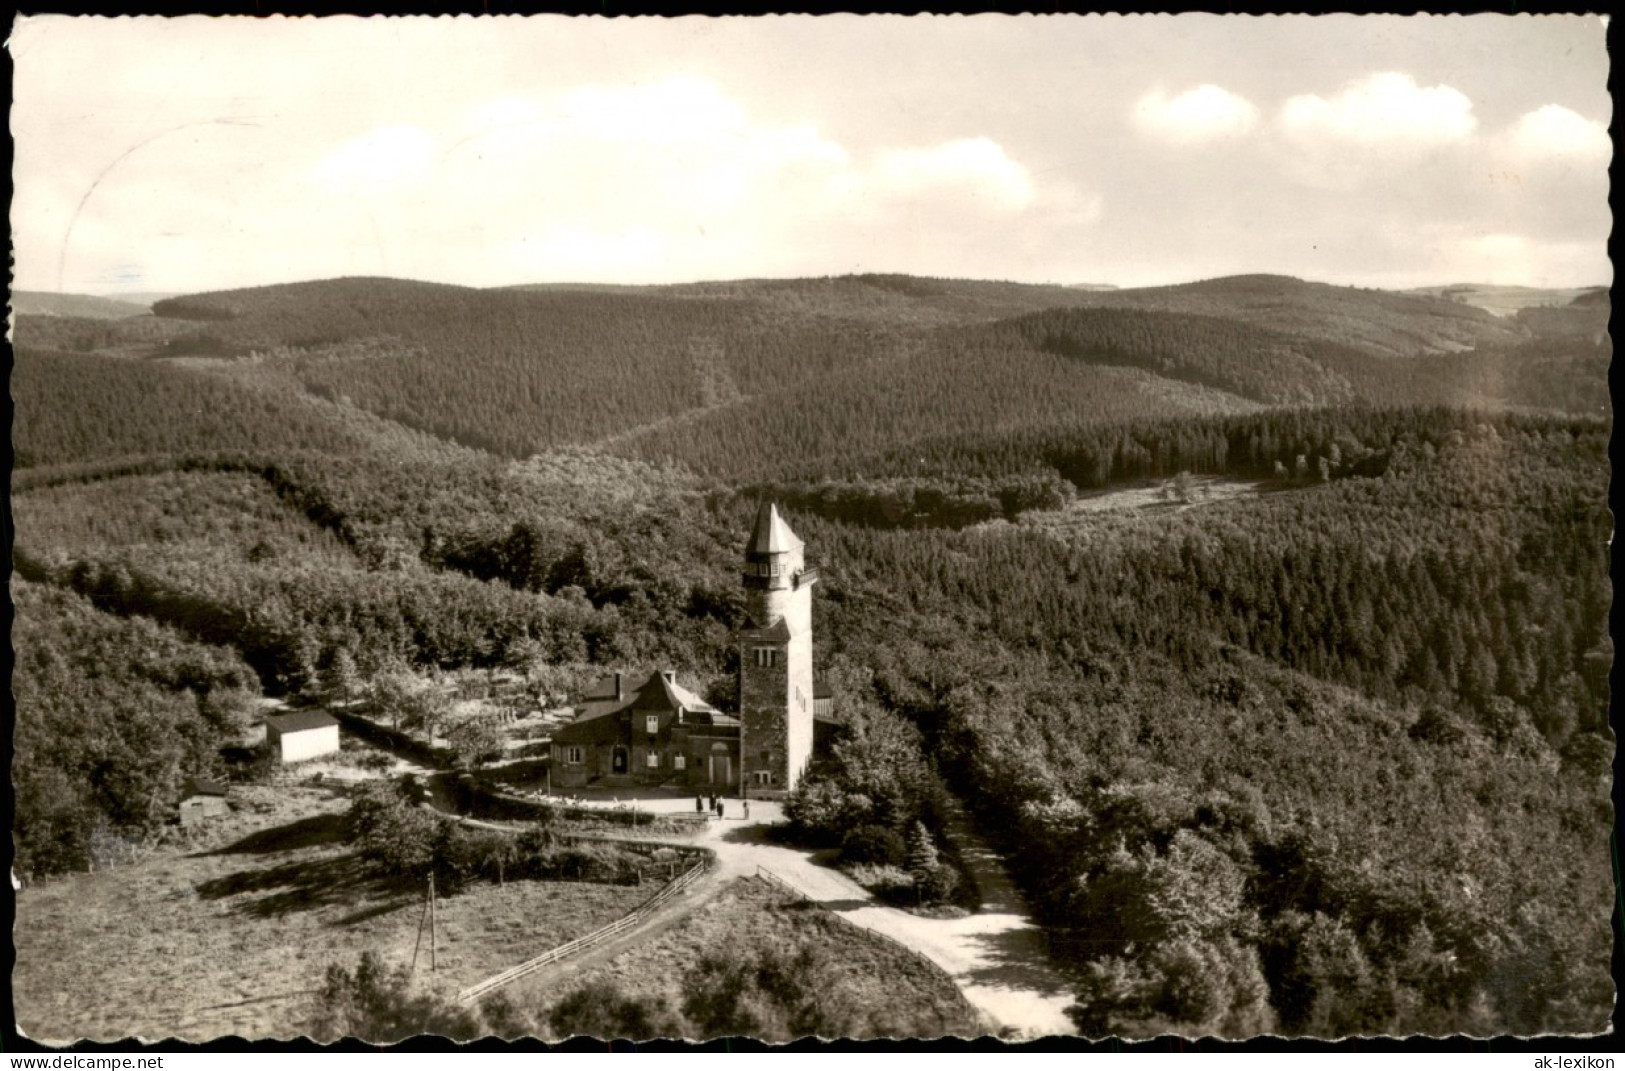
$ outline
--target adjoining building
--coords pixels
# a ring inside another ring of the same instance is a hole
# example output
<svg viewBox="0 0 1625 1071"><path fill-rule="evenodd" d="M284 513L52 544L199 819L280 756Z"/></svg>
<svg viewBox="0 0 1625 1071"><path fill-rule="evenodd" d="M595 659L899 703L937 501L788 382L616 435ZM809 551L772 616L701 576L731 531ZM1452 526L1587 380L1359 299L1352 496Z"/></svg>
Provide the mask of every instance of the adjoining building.
<svg viewBox="0 0 1625 1071"><path fill-rule="evenodd" d="M745 551L746 626L740 631L739 715L722 712L677 684L674 672L660 671L644 677L615 673L598 680L577 702L574 719L554 735L551 748L552 781L558 787L670 784L694 789L743 790L757 797L780 796L794 787L813 756L815 719L828 726L833 698L815 691L812 658L812 588L818 573L805 565L804 545L784 521L773 503L762 503Z"/></svg>
<svg viewBox="0 0 1625 1071"><path fill-rule="evenodd" d="M677 683L674 671L664 670L640 678L617 672L603 677L585 692L576 707L574 720L553 735L551 751L553 785L561 787L674 784L723 790L739 784L739 718L721 712Z"/></svg>
<svg viewBox="0 0 1625 1071"><path fill-rule="evenodd" d="M267 743L273 750L278 760L285 764L303 761L338 752L340 748L339 722L324 710L304 710L270 715L265 718Z"/></svg>

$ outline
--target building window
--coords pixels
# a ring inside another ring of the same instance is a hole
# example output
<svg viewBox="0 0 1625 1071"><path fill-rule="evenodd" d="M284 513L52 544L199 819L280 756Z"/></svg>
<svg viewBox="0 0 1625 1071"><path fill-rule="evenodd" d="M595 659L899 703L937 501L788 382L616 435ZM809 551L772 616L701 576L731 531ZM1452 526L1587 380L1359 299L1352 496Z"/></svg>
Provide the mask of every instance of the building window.
<svg viewBox="0 0 1625 1071"><path fill-rule="evenodd" d="M755 782L759 785L769 785L773 783L773 773L770 771L755 771Z"/></svg>
<svg viewBox="0 0 1625 1071"><path fill-rule="evenodd" d="M776 649L764 647L756 647L754 651L755 663L758 668L770 668L776 665L778 653Z"/></svg>
<svg viewBox="0 0 1625 1071"><path fill-rule="evenodd" d="M580 764L584 762L584 748L580 746L569 746L564 749L564 761L568 764Z"/></svg>
<svg viewBox="0 0 1625 1071"><path fill-rule="evenodd" d="M776 563L771 566L771 576L776 577L783 576L785 565Z"/></svg>
<svg viewBox="0 0 1625 1071"><path fill-rule="evenodd" d="M649 734L656 734L659 730L659 716L655 714L646 715L646 729Z"/></svg>
<svg viewBox="0 0 1625 1071"><path fill-rule="evenodd" d="M647 752L646 762L646 766L651 769L658 768L660 764L659 759L659 752L652 749Z"/></svg>
<svg viewBox="0 0 1625 1071"><path fill-rule="evenodd" d="M673 764L675 770L681 771L686 769L686 756L680 753L675 755Z"/></svg>

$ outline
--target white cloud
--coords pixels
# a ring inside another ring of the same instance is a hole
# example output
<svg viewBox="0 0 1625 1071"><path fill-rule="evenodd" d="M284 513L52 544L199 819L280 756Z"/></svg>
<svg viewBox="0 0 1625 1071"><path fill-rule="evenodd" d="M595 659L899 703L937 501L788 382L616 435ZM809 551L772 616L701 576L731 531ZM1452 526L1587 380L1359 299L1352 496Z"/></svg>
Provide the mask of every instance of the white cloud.
<svg viewBox="0 0 1625 1071"><path fill-rule="evenodd" d="M1202 84L1170 98L1159 88L1140 99L1133 112L1134 123L1141 131L1168 142L1179 145L1205 143L1219 139L1240 137L1252 131L1258 125L1259 109L1249 101L1216 85Z"/></svg>
<svg viewBox="0 0 1625 1071"><path fill-rule="evenodd" d="M1548 241L1512 232L1462 236L1445 247L1445 258L1457 278L1503 285L1558 286L1577 284L1610 285L1612 274L1604 237L1588 241Z"/></svg>
<svg viewBox="0 0 1625 1071"><path fill-rule="evenodd" d="M862 180L887 197L907 197L944 194L961 196L1004 212L1021 210L1034 202L1035 188L1026 167L1011 159L999 144L984 137L956 140L932 147L892 150L882 153Z"/></svg>
<svg viewBox="0 0 1625 1071"><path fill-rule="evenodd" d="M1387 143L1439 144L1466 141L1478 127L1470 98L1446 84L1422 88L1409 74L1381 71L1346 85L1340 93L1329 99L1312 94L1293 96L1282 107L1279 121L1286 132L1297 139L1324 138L1369 145Z"/></svg>
<svg viewBox="0 0 1625 1071"><path fill-rule="evenodd" d="M346 143L320 160L316 166L317 176L331 185L370 185L397 181L422 171L433 161L439 147L434 137L419 127L407 125L391 125L375 129Z"/></svg>
<svg viewBox="0 0 1625 1071"><path fill-rule="evenodd" d="M1612 142L1605 125L1585 118L1561 105L1549 104L1522 116L1511 129L1509 139L1512 149L1522 158L1533 160L1563 159L1584 162L1607 160L1612 154Z"/></svg>
<svg viewBox="0 0 1625 1071"><path fill-rule="evenodd" d="M558 93L510 93L463 106L432 131L385 126L316 158L311 172L326 208L344 222L346 241L365 244L371 257L396 273L465 279L478 285L581 279L640 281L727 276L762 271L807 272L849 270L850 252L833 249L832 236L871 244L878 266L900 270L947 271L946 235L1008 226L1026 213L1050 219L1044 234L1088 228L1101 213L1100 197L1058 180L1040 185L1026 166L990 137L972 136L921 144L885 144L855 154L811 124L764 120L703 79L688 77L629 86L580 85ZM813 263L799 262L795 250L820 249Z"/></svg>

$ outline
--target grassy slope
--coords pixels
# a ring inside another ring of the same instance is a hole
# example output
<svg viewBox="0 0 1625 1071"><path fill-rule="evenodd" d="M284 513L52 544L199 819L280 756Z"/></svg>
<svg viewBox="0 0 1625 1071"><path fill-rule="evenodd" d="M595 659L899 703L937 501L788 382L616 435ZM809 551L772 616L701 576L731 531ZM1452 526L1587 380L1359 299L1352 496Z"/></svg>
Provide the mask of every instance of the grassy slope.
<svg viewBox="0 0 1625 1071"><path fill-rule="evenodd" d="M169 1036L199 1040L231 1034L253 1038L301 1035L310 997L330 963L353 968L362 950L375 949L392 962L410 962L422 909L422 892L367 881L345 848L330 838L344 803L310 789L238 789L237 798L272 808L271 817L236 814L214 833L215 845L256 832L253 849L224 854L163 853L129 867L72 877L23 891L18 897L13 984L19 1028L38 1040ZM647 897L648 889L573 883L519 882L481 887L439 901L439 981L450 988L465 986L611 921Z"/></svg>
<svg viewBox="0 0 1625 1071"><path fill-rule="evenodd" d="M537 1019L545 1024L547 1010L566 992L593 981L610 981L628 995L664 998L672 1009L682 1006L682 976L708 953L768 947L792 956L801 947L813 946L839 963L839 983L827 996L830 1006L863 1009L864 1028L856 1032L861 1037L912 1037L975 1036L980 1033L977 1015L951 980L937 968L897 946L813 906L797 903L759 878L741 878L683 922L637 948L570 978L568 986L516 983L511 994L519 1008L539 1012Z"/></svg>

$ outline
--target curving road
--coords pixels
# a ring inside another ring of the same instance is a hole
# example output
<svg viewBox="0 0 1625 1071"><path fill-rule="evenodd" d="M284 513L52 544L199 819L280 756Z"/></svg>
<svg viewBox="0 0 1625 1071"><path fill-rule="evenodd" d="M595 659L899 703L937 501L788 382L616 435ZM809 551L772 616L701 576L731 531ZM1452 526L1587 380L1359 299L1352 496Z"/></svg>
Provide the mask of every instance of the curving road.
<svg viewBox="0 0 1625 1071"><path fill-rule="evenodd" d="M960 919L928 919L878 903L867 891L837 870L816 864L813 853L767 842L765 824L779 820L778 805L755 801L751 821L733 818L710 823L699 842L717 852L720 877L754 874L760 866L798 889L803 895L856 924L886 936L924 956L948 973L966 996L1005 1037L1024 1038L1071 1034L1076 1031L1064 1010L1073 1000L1073 989L1048 962L1043 931L1037 927L997 857L975 833L962 811L956 815L951 833L983 893L983 906L975 913Z"/></svg>

